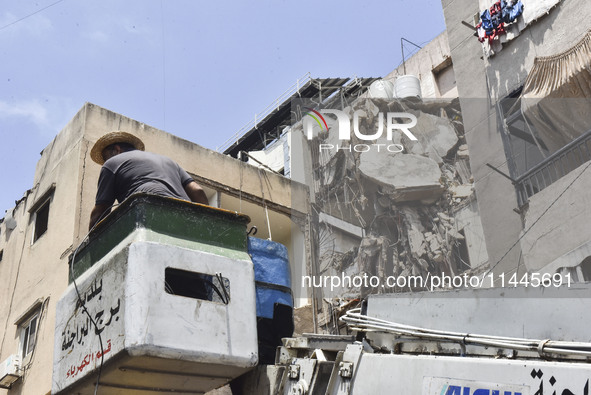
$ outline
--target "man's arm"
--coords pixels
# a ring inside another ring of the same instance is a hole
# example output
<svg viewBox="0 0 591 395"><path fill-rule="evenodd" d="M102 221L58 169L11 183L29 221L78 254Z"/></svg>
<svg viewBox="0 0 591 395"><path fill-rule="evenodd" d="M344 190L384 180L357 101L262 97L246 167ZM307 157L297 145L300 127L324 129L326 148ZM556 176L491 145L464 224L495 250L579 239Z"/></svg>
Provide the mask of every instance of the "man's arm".
<svg viewBox="0 0 591 395"><path fill-rule="evenodd" d="M91 213L90 218L89 230L93 228L93 226L100 220L103 215L103 214L107 215L110 211L111 205L103 204L96 204L93 209Z"/></svg>
<svg viewBox="0 0 591 395"><path fill-rule="evenodd" d="M184 186L185 191L193 203L194 202L209 205L209 202L204 190L202 188L197 182L191 181Z"/></svg>

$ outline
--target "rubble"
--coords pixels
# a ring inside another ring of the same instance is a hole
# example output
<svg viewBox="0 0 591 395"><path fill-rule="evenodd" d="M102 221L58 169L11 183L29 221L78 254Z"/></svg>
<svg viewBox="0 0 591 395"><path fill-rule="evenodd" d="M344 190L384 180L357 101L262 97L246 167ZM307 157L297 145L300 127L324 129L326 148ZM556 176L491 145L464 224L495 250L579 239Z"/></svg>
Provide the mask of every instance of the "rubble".
<svg viewBox="0 0 591 395"><path fill-rule="evenodd" d="M465 144L463 144L459 146L456 154L458 158L466 159L469 158L468 146Z"/></svg>
<svg viewBox="0 0 591 395"><path fill-rule="evenodd" d="M454 198L466 198L472 195L472 185L459 185L457 186L453 186L449 188L449 189L452 194Z"/></svg>
<svg viewBox="0 0 591 395"><path fill-rule="evenodd" d="M442 173L437 163L430 159L422 156L410 154L398 154L386 152L378 153L368 152L361 154L358 170L365 176L382 186L391 194L394 201L399 202L421 200L435 200L444 192L440 181Z"/></svg>
<svg viewBox="0 0 591 395"><path fill-rule="evenodd" d="M385 136L374 141L360 140L353 133L346 145L353 147L357 144L379 144L395 143L404 146L403 152L390 152L386 150L341 150L313 163L315 177L314 190L317 209L351 222L363 229L363 237L349 241L349 246L340 246L341 253L334 252L334 247L324 248L321 241L318 250L323 252L316 267L322 268L322 275L369 275L384 278L391 276L419 276L448 274L455 275L472 268L462 259L459 248L467 243L463 229L456 220L455 215L474 200L473 181L469 165L469 155L463 134L463 127L456 103L442 108L441 103L403 102L367 99L355 102L343 110L350 115L359 110L360 127L376 127L367 124L381 113L394 112L413 113L418 119L417 127L412 129L418 140L412 141L400 131L394 130L393 141L386 141ZM373 293L410 291L415 287L395 287L386 289L379 287L347 287L339 289L337 297L353 298ZM312 144L334 142L334 134ZM339 232L335 227L332 232Z"/></svg>
<svg viewBox="0 0 591 395"><path fill-rule="evenodd" d="M459 140L453 125L448 119L423 112L414 111L412 112L417 118L417 124L412 130L419 141L410 141L406 142L405 147L409 153L414 154L427 156L439 164L443 164L443 158L447 156L456 145Z"/></svg>

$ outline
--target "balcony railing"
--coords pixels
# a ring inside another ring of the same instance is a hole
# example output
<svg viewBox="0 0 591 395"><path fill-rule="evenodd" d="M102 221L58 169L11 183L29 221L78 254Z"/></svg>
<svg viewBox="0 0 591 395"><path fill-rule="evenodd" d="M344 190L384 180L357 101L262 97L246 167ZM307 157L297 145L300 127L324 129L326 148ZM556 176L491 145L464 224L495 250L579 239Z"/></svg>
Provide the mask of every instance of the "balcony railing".
<svg viewBox="0 0 591 395"><path fill-rule="evenodd" d="M568 173L591 159L591 129L548 157L542 162L538 164L520 176L514 181L517 189L519 206L523 206L528 200L532 196L550 185Z"/></svg>

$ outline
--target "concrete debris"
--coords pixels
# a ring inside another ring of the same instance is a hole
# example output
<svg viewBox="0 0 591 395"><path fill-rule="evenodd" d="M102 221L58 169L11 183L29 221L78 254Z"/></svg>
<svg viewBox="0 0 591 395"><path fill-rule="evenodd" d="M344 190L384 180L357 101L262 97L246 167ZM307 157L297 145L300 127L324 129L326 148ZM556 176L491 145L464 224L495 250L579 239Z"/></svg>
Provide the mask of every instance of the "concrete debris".
<svg viewBox="0 0 591 395"><path fill-rule="evenodd" d="M313 321L314 323L312 307L311 305L307 305L299 308L294 309L294 335L300 335L306 333L314 333L315 329L314 328Z"/></svg>
<svg viewBox="0 0 591 395"><path fill-rule="evenodd" d="M448 180L454 180L456 177L457 172L456 172L455 168L451 168L447 166L443 168L443 173L444 177Z"/></svg>
<svg viewBox="0 0 591 395"><path fill-rule="evenodd" d="M417 125L413 128L413 132L419 141L412 141L408 140L405 145L409 153L426 156L440 164L444 163L442 158L446 157L458 142L458 137L452 124L448 119L422 112L415 112L414 114L417 118Z"/></svg>
<svg viewBox="0 0 591 395"><path fill-rule="evenodd" d="M362 239L359 248L359 252L357 258L357 263L361 273L365 273L371 276L377 276L380 278L384 278L388 275L386 272L386 266L390 266L389 261L388 247L390 243L388 239L382 236L379 237L369 236ZM367 293L367 289L362 289L360 294L364 297ZM376 291L380 294L380 289Z"/></svg>
<svg viewBox="0 0 591 395"><path fill-rule="evenodd" d="M341 180L345 173L346 169L346 160L344 152L339 152L335 155L327 158L327 162L325 167L326 171L322 173L323 179L322 181L324 185L333 185L337 181Z"/></svg>
<svg viewBox="0 0 591 395"><path fill-rule="evenodd" d="M450 239L461 240L465 240L465 237L460 233L458 229L454 228L451 228L447 230L447 234Z"/></svg>
<svg viewBox="0 0 591 395"><path fill-rule="evenodd" d="M441 220L450 223L452 223L453 219L444 213L440 212L436 214Z"/></svg>
<svg viewBox="0 0 591 395"><path fill-rule="evenodd" d="M442 173L437 163L430 159L422 156L410 154L396 154L388 152L367 152L360 155L359 170L362 174L383 187L392 194L393 201L398 202L412 201L430 199L436 199L444 192L440 180Z"/></svg>
<svg viewBox="0 0 591 395"><path fill-rule="evenodd" d="M453 197L456 198L466 198L472 195L472 185L460 185L456 186L453 186L449 188L450 192L451 192Z"/></svg>
<svg viewBox="0 0 591 395"><path fill-rule="evenodd" d="M427 242L429 243L429 247L431 251L439 251L442 247L442 245L443 241L439 235L435 235L429 232L425 235L429 235L426 238Z"/></svg>
<svg viewBox="0 0 591 395"><path fill-rule="evenodd" d="M419 141L412 141L398 129L393 130L393 141L386 140L385 128L381 138L374 141L361 140L355 136L351 122L351 141L335 141L336 133L321 134L310 146L315 176L314 188L316 209L363 227L363 236L360 240L338 236L339 242L343 243L338 252L334 252L334 237L321 238L318 249L321 254L315 267L323 269L323 275L366 275L384 278L392 275L399 277L449 274L455 275L471 268L464 261L467 242L457 213L473 202L473 180L470 169L468 148L465 142L459 105L456 101L445 107L436 103L422 102L413 103L367 99L358 100L343 110L353 120L353 114L358 111L360 129L371 127L371 134L375 132L375 120L389 112L412 113L418 118L418 125L411 130ZM408 286L404 288L354 287L339 289L339 296L354 298L372 293L408 291L415 288ZM392 143L404 146L403 152L391 152L385 149L359 150L342 148L373 144L385 146ZM318 142L342 145L340 150L318 155ZM337 228L331 228L330 232L339 232ZM332 245L323 246L323 240Z"/></svg>
<svg viewBox="0 0 591 395"><path fill-rule="evenodd" d="M455 168L460 177L460 183L463 184L472 183L473 181L472 175L469 166L469 160L467 159L459 159L455 164Z"/></svg>
<svg viewBox="0 0 591 395"><path fill-rule="evenodd" d="M457 151L456 154L458 158L460 158L464 159L469 158L468 146L465 144L463 144L459 146Z"/></svg>

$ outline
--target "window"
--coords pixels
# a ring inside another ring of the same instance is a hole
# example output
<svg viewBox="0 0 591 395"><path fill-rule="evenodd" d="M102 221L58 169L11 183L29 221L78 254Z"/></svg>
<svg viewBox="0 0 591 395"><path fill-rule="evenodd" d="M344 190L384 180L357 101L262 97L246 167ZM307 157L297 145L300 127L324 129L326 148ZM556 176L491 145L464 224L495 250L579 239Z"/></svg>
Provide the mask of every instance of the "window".
<svg viewBox="0 0 591 395"><path fill-rule="evenodd" d="M33 234L33 238L32 243L36 242L41 236L45 234L48 229L48 224L50 205L55 188L55 184L52 184L37 200L29 209L29 213L33 216L34 226Z"/></svg>
<svg viewBox="0 0 591 395"><path fill-rule="evenodd" d="M50 201L48 199L35 214L35 222L34 235L33 242L37 241L47 230L48 226L48 222Z"/></svg>
<svg viewBox="0 0 591 395"><path fill-rule="evenodd" d="M2 261L3 257L3 250L0 250L0 263Z"/></svg>
<svg viewBox="0 0 591 395"><path fill-rule="evenodd" d="M228 304L230 300L230 284L228 279L218 274L216 276L173 268L169 267L165 269L165 279L164 288L166 293L174 295L221 303Z"/></svg>
<svg viewBox="0 0 591 395"><path fill-rule="evenodd" d="M21 356L23 360L33 352L35 346L37 331L37 326L38 322L39 312L37 311L25 323L20 326L21 330L20 336L21 346Z"/></svg>
<svg viewBox="0 0 591 395"><path fill-rule="evenodd" d="M38 328L42 310L44 305L44 298L39 298L14 322L17 327L17 333L19 337L19 352L21 357L21 361L24 365L29 362L25 359L31 356L35 347Z"/></svg>

